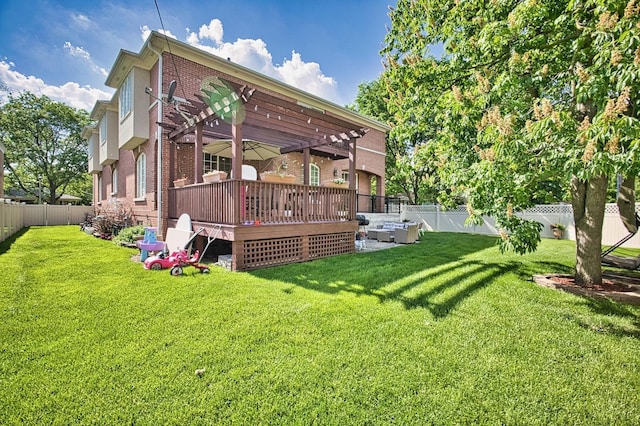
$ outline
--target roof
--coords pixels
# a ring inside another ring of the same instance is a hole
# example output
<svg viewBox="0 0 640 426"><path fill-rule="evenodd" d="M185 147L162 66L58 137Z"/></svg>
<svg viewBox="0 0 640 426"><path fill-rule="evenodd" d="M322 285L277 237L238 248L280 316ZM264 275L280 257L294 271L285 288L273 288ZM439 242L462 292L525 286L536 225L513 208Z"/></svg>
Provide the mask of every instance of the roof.
<svg viewBox="0 0 640 426"><path fill-rule="evenodd" d="M133 66L137 66L144 69L150 69L157 60L157 55L152 51L163 52L169 52L192 60L238 78L249 83L261 86L297 100L313 108L333 112L372 128L385 132L390 130L389 126L385 124L307 92L268 76L180 41L162 34L156 31L152 31L140 51L136 53L123 49L119 53L105 82L105 85L118 89Z"/></svg>
<svg viewBox="0 0 640 426"><path fill-rule="evenodd" d="M245 118L242 124L242 137L263 141L280 147L283 153L309 148L314 152L346 158L346 140L360 137L372 129L386 134L390 129L387 125L243 66L154 31L149 36L139 52L135 53L124 49L120 51L105 82L108 86L118 89L133 67L149 70L157 63L159 54L166 53L189 60L222 73L235 81L225 80L237 94L243 98ZM202 93L186 93L187 103L179 104L180 111L168 106L170 121L161 124L167 130L170 139L177 140L192 132L195 123L202 122L205 140L224 139L231 137L231 125L226 120L220 120L220 112L212 109ZM111 102L97 102L91 115L94 119L114 102L117 92ZM186 115L195 118L191 123L187 122Z"/></svg>

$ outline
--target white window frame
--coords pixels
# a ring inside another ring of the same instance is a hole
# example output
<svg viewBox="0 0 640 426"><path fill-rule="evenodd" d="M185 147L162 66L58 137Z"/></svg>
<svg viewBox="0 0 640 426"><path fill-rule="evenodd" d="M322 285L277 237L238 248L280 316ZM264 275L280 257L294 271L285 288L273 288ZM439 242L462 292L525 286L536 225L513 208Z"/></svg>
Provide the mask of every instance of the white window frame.
<svg viewBox="0 0 640 426"><path fill-rule="evenodd" d="M124 118L124 117L130 113L132 109L133 95L133 74L134 73L130 72L123 82L120 88L119 99L120 115L120 119Z"/></svg>
<svg viewBox="0 0 640 426"><path fill-rule="evenodd" d="M349 172L347 171L342 171L341 176L348 184L349 181ZM358 190L359 186L359 176L357 172L356 171L355 178L355 189Z"/></svg>
<svg viewBox="0 0 640 426"><path fill-rule="evenodd" d="M309 185L314 186L319 186L320 184L320 167L317 165L313 163L309 165Z"/></svg>
<svg viewBox="0 0 640 426"><path fill-rule="evenodd" d="M98 202L101 202L103 199L103 188L102 183L103 185L102 172L98 177Z"/></svg>
<svg viewBox="0 0 640 426"><path fill-rule="evenodd" d="M146 153L141 153L138 157L136 161L136 199L144 199L146 195Z"/></svg>
<svg viewBox="0 0 640 426"><path fill-rule="evenodd" d="M116 166L114 165L112 169L112 190L111 194L112 196L116 196L118 191L118 171Z"/></svg>
<svg viewBox="0 0 640 426"><path fill-rule="evenodd" d="M203 156L203 173L207 173L213 171L213 170L224 171L231 174L231 159L225 157L221 157L214 155L205 152Z"/></svg>
<svg viewBox="0 0 640 426"><path fill-rule="evenodd" d="M108 133L107 116L105 115L101 118L100 125L99 133L100 139L100 144L103 145L107 142L107 136L108 138L107 131Z"/></svg>

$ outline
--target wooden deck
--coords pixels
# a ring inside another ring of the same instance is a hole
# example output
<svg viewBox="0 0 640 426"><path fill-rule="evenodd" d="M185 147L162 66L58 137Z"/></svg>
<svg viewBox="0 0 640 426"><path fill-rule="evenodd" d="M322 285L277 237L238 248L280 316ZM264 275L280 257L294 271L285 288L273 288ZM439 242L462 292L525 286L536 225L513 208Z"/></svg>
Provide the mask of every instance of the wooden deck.
<svg viewBox="0 0 640 426"><path fill-rule="evenodd" d="M356 192L350 189L242 180L227 180L219 182L195 184L169 190L169 226L173 226L181 214L186 213L190 215L195 230L203 226L211 235L220 227L217 238L232 242L232 270L246 270L316 259L355 251L354 236L359 224L355 219L356 205Z"/></svg>

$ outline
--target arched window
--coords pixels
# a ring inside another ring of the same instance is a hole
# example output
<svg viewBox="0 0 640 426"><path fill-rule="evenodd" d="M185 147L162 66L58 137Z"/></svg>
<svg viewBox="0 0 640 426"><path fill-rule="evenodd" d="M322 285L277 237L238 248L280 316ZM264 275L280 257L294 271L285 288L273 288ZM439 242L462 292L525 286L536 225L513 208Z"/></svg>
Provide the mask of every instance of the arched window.
<svg viewBox="0 0 640 426"><path fill-rule="evenodd" d="M310 164L309 169L310 175L309 184L315 186L319 186L320 184L320 167L315 164Z"/></svg>
<svg viewBox="0 0 640 426"><path fill-rule="evenodd" d="M118 171L115 165L114 166L112 170L112 190L111 194L112 196L116 196L118 191Z"/></svg>
<svg viewBox="0 0 640 426"><path fill-rule="evenodd" d="M98 199L97 201L99 202L103 200L103 190L102 183L103 185L102 173L100 173L100 175L98 177Z"/></svg>
<svg viewBox="0 0 640 426"><path fill-rule="evenodd" d="M145 153L141 153L136 161L136 198L144 198L146 194L146 157Z"/></svg>

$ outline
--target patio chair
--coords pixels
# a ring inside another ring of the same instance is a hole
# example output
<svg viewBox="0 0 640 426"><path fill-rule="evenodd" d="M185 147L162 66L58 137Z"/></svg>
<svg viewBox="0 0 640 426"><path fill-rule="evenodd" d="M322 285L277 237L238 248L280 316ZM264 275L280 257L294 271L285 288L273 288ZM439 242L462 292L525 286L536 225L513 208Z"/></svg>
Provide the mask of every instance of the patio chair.
<svg viewBox="0 0 640 426"><path fill-rule="evenodd" d="M257 170L253 166L245 164L242 164L242 179L247 180L257 180L257 175L258 177Z"/></svg>
<svg viewBox="0 0 640 426"><path fill-rule="evenodd" d="M377 229L376 236L377 240L380 242L393 242L395 237L394 232L395 234L395 230L381 229Z"/></svg>
<svg viewBox="0 0 640 426"><path fill-rule="evenodd" d="M409 244L415 243L418 238L418 228L417 224L409 224L404 228L398 228L394 230L394 238L396 243Z"/></svg>
<svg viewBox="0 0 640 426"><path fill-rule="evenodd" d="M421 221L418 225L417 232L418 233L418 237L421 237L426 231L426 227L424 223L424 222Z"/></svg>

